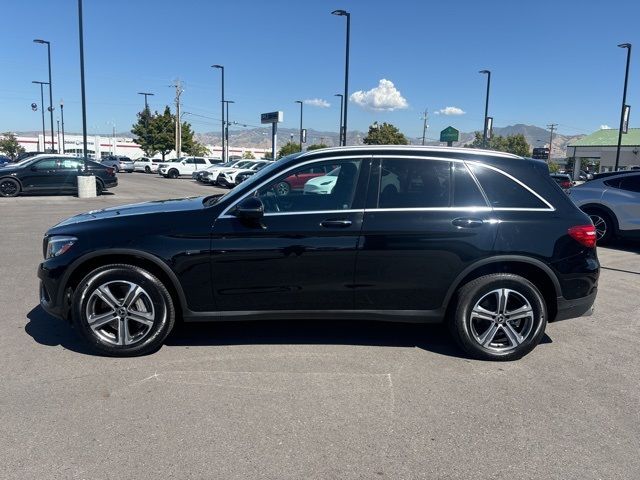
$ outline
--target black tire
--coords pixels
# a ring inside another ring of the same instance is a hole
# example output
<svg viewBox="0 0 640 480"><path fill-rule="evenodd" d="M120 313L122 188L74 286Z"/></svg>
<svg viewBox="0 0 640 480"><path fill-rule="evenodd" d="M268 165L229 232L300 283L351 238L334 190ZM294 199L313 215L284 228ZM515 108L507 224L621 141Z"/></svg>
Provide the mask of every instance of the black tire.
<svg viewBox="0 0 640 480"><path fill-rule="evenodd" d="M100 180L96 179L96 195L98 196L102 195L104 190L104 186Z"/></svg>
<svg viewBox="0 0 640 480"><path fill-rule="evenodd" d="M291 190L291 188L290 184L285 181L282 181L275 185L274 189L277 195L281 196L285 196L289 194Z"/></svg>
<svg viewBox="0 0 640 480"><path fill-rule="evenodd" d="M611 242L615 235L615 226L613 221L609 214L597 209L589 209L585 211L589 216L596 229L597 244L604 245Z"/></svg>
<svg viewBox="0 0 640 480"><path fill-rule="evenodd" d="M179 176L179 171L176 169L171 169L170 171L169 169L167 176L172 179L177 179Z"/></svg>
<svg viewBox="0 0 640 480"><path fill-rule="evenodd" d="M158 350L175 324L175 310L172 298L165 286L154 276L146 270L135 266L123 264L114 264L98 268L91 272L80 282L73 295L72 308L72 316L74 325L95 350L105 355L123 357L143 355ZM99 318L106 318L106 322L94 329L89 324L89 314L98 311ZM127 292L131 292L131 283L143 291L135 295L127 305ZM129 315L135 315L139 318L143 316L144 323L131 319ZM105 285L112 297L103 294ZM112 307L104 298L111 298ZM131 342L120 341L121 338L127 339ZM122 320L119 315L125 316L126 320ZM102 287L102 292L97 291Z"/></svg>
<svg viewBox="0 0 640 480"><path fill-rule="evenodd" d="M151 170L149 166L145 166L144 169L145 173L150 174L151 172Z"/></svg>
<svg viewBox="0 0 640 480"><path fill-rule="evenodd" d="M21 186L19 182L12 178L2 178L0 181L0 196L5 197L15 197L19 195L21 190Z"/></svg>
<svg viewBox="0 0 640 480"><path fill-rule="evenodd" d="M501 273L483 276L464 285L458 290L453 316L449 320L449 326L455 340L465 352L474 358L485 360L509 361L519 359L535 348L543 337L547 321L547 308L544 298L536 286L524 278L514 274ZM514 310L527 308L527 303L531 313L527 318L508 320ZM490 303L496 301L496 313L502 312L496 316L473 313L488 310L493 311ZM497 304L500 300L500 291L508 303L502 310ZM484 320L485 315L495 320ZM509 309L509 305L516 308Z"/></svg>

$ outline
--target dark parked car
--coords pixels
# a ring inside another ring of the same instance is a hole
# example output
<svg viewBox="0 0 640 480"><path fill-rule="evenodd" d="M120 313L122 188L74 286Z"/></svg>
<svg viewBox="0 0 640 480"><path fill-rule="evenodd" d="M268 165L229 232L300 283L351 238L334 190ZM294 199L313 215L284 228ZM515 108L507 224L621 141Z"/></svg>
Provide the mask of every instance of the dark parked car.
<svg viewBox="0 0 640 480"><path fill-rule="evenodd" d="M0 155L0 166L3 165L7 164L12 162L12 159L9 157L2 155Z"/></svg>
<svg viewBox="0 0 640 480"><path fill-rule="evenodd" d="M483 150L425 147L336 147L291 155L261 170L225 195L163 201L109 208L72 217L51 228L44 237L44 260L39 269L41 306L55 316L71 320L85 339L98 351L117 356L145 354L159 348L179 316L186 322L250 319L363 319L430 323L445 321L464 350L477 358L506 360L519 358L533 349L543 336L547 322L590 314L596 295L599 270L593 225L552 180L544 162ZM322 194L305 194L303 188L282 193L278 185L293 176L315 178L314 174L339 168L333 187Z"/></svg>
<svg viewBox="0 0 640 480"><path fill-rule="evenodd" d="M0 197L11 197L26 193L77 193L77 178L84 164L82 159L68 156L43 154L38 156L28 158L16 163L10 164L0 169ZM97 193L101 194L105 189L117 186L117 179L113 169L91 161L87 163L90 171L96 176L96 185Z"/></svg>

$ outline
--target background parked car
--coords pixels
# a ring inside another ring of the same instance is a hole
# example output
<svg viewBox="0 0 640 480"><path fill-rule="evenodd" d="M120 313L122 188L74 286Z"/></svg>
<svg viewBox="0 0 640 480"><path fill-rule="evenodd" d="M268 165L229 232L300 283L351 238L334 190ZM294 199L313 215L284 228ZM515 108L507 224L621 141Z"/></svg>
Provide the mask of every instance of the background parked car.
<svg viewBox="0 0 640 480"><path fill-rule="evenodd" d="M180 176L190 176L194 171L203 170L215 163L216 163L217 159L198 157L182 157L176 161L170 163L161 163L158 168L158 173L166 178L177 178Z"/></svg>
<svg viewBox="0 0 640 480"><path fill-rule="evenodd" d="M4 165L5 164L10 163L12 162L11 158L8 157L3 155L0 155L0 165Z"/></svg>
<svg viewBox="0 0 640 480"><path fill-rule="evenodd" d="M208 172L204 173L203 172L202 181L208 183L212 185L217 185L219 176L225 171L229 169L236 168L244 168L252 164L253 160L236 160L208 169Z"/></svg>
<svg viewBox="0 0 640 480"><path fill-rule="evenodd" d="M146 157L142 157L134 161L134 171L138 171L148 173L157 173L158 167L162 161L161 159L151 159Z"/></svg>
<svg viewBox="0 0 640 480"><path fill-rule="evenodd" d="M108 156L101 159L100 163L108 167L112 167L116 173L123 172L127 172L129 173L134 171L134 163L129 157L121 156Z"/></svg>
<svg viewBox="0 0 640 480"><path fill-rule="evenodd" d="M240 173L255 172L268 165L272 162L265 160L257 160L243 167L233 167L228 169L224 169L219 175L217 179L218 184L224 187L232 188L238 184L237 177Z"/></svg>
<svg viewBox="0 0 640 480"><path fill-rule="evenodd" d="M550 175L556 182L565 192L565 193L570 194L572 185L573 187L573 182L570 175L566 174L555 173Z"/></svg>
<svg viewBox="0 0 640 480"><path fill-rule="evenodd" d="M51 194L64 193L77 193L77 177L85 164L81 158L58 155L43 154L35 157L28 158L19 162L5 166L0 171L0 196L11 197L26 193L47 193ZM114 169L89 160L88 165L89 170L96 178L96 188L97 194L101 194L105 189L117 186L117 179Z"/></svg>
<svg viewBox="0 0 640 480"><path fill-rule="evenodd" d="M610 172L595 175L593 179L573 188L571 198L583 211L589 215L596 228L598 242L604 244L616 237L625 237L640 238L640 171L628 171L626 172Z"/></svg>

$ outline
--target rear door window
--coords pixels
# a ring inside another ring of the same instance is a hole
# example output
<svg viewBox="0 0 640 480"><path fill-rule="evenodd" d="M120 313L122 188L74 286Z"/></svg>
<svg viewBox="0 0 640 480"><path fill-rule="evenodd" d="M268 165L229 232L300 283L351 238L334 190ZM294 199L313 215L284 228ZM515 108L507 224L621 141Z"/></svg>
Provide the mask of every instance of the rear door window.
<svg viewBox="0 0 640 480"><path fill-rule="evenodd" d="M490 203L491 207L496 208L523 209L549 209L548 205L525 187L506 175L500 172L487 167L476 164L470 164L469 167L479 182Z"/></svg>
<svg viewBox="0 0 640 480"><path fill-rule="evenodd" d="M438 208L450 206L451 168L450 162L433 160L399 159L382 159L381 168L378 208Z"/></svg>

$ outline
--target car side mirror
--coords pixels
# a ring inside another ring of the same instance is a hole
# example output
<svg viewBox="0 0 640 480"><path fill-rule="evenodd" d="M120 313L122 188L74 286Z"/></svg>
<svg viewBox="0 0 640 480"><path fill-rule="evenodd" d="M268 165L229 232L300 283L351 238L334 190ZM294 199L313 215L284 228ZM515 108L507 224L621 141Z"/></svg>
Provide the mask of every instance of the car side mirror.
<svg viewBox="0 0 640 480"><path fill-rule="evenodd" d="M235 215L239 218L249 220L258 220L264 216L264 205L262 201L258 198L252 196L245 199L238 204L235 209Z"/></svg>

